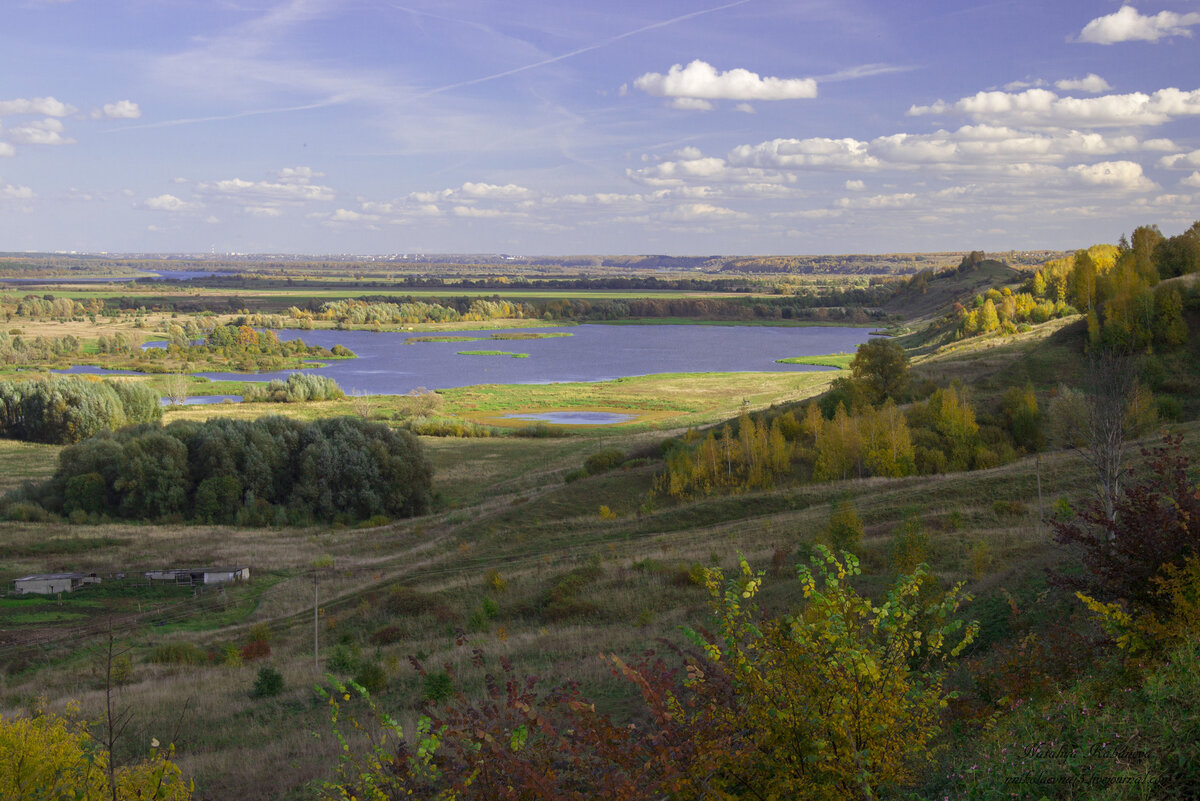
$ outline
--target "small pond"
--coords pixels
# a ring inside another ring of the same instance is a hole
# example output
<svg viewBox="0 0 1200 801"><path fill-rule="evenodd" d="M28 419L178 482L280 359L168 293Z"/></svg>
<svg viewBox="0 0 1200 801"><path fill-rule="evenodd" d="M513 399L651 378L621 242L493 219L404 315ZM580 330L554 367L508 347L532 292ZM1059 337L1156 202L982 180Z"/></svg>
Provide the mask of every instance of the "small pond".
<svg viewBox="0 0 1200 801"><path fill-rule="evenodd" d="M560 425L608 425L627 422L636 418L636 415L630 414L598 412L584 412L550 411L551 412L536 413L504 414L501 419L525 420L543 422Z"/></svg>

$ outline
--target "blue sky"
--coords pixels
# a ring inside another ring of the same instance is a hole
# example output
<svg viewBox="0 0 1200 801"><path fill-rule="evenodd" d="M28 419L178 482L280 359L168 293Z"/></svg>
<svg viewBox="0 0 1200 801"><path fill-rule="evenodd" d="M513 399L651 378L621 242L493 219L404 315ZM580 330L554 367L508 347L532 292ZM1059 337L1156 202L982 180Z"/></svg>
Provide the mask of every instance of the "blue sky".
<svg viewBox="0 0 1200 801"><path fill-rule="evenodd" d="M1070 248L1110 240L1144 222L1176 234L1200 214L1200 2L1170 0L1132 7L1118 2L797 0L542 2L522 0L20 0L7 4L0 40L0 250L346 253L432 252L751 254Z"/></svg>

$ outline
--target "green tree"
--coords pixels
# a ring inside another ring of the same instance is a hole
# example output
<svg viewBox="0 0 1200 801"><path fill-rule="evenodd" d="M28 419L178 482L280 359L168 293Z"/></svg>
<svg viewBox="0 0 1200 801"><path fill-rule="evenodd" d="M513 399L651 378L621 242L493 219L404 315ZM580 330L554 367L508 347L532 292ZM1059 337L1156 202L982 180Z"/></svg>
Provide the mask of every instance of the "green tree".
<svg viewBox="0 0 1200 801"><path fill-rule="evenodd" d="M859 346L850 364L850 370L855 381L860 384L869 402L873 404L881 403L885 398L901 399L907 388L909 377L909 359L903 348L892 339L874 338Z"/></svg>
<svg viewBox="0 0 1200 801"><path fill-rule="evenodd" d="M840 501L835 505L824 533L824 540L837 552L848 551L852 552L857 550L865 529L853 503L849 499Z"/></svg>

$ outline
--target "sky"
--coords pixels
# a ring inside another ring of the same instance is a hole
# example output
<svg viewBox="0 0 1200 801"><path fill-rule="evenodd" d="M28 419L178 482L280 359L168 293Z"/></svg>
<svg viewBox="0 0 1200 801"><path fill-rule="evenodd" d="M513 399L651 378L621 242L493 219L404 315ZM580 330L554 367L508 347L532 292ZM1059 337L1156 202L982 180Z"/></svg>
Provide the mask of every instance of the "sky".
<svg viewBox="0 0 1200 801"><path fill-rule="evenodd" d="M418 253L603 254L804 254L1073 248L1109 241L1145 223L1175 235L1200 215L1200 1L1144 0L1137 6L1105 1L809 0L237 0L10 0L0 22L0 251L369 254Z"/></svg>

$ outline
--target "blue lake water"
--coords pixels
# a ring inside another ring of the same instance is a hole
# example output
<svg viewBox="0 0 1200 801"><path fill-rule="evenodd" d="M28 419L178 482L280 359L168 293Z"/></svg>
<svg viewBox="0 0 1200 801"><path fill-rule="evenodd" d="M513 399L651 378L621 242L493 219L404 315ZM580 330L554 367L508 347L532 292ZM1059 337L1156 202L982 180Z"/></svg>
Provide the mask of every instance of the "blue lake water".
<svg viewBox="0 0 1200 801"><path fill-rule="evenodd" d="M506 331L453 331L454 336L478 336L478 342L426 342L404 344L408 338L429 334L352 331L280 331L280 339L302 338L306 343L328 347L341 343L358 355L356 359L329 362L326 367L300 371L334 378L347 393L403 394L420 387L436 389L483 384L590 382L647 374L683 372L805 371L827 369L813 366L776 364L777 358L853 351L870 337L869 329L841 327L768 327L684 325L581 325L572 327L511 329L506 332L567 333L571 336L529 340L489 340L489 335ZM200 373L213 380L266 380L286 377L292 370L266 374ZM466 350L496 350L529 354L529 358L515 359L508 356L464 356L457 353Z"/></svg>
<svg viewBox="0 0 1200 801"><path fill-rule="evenodd" d="M424 342L405 344L406 340L429 333L379 333L363 331L279 331L280 340L303 339L306 343L328 347L341 343L358 355L356 359L330 361L326 367L265 373L197 373L213 380L262 381L285 378L294 371L332 377L348 393L379 394L404 394L420 387L438 389L483 384L516 384L599 381L646 374L686 372L800 372L830 369L814 366L775 363L779 358L836 353L851 353L871 336L869 329L842 327L774 327L683 325L581 325L570 327L467 331L454 331L449 335L478 337L475 342ZM489 340L491 333L530 333L565 333L571 336L526 340ZM529 354L529 358L514 359L509 356L458 355L464 350L493 350ZM67 373L104 373L99 368L79 366Z"/></svg>

